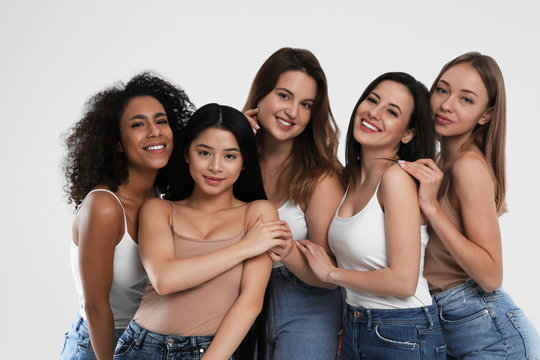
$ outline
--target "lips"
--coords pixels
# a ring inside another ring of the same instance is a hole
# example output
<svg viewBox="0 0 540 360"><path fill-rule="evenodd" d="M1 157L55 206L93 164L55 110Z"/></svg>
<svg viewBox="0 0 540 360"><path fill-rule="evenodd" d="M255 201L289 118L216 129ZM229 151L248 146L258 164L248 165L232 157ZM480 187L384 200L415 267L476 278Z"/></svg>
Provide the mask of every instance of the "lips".
<svg viewBox="0 0 540 360"><path fill-rule="evenodd" d="M374 133L379 132L382 130L379 128L374 124L365 119L361 119L361 129L366 132L370 133Z"/></svg>
<svg viewBox="0 0 540 360"><path fill-rule="evenodd" d="M151 144L145 147L142 148L146 151L148 151L154 153L161 153L165 151L166 146L167 145L163 143L160 143L156 144Z"/></svg>
<svg viewBox="0 0 540 360"><path fill-rule="evenodd" d="M286 129L291 128L294 124L294 123L283 119L278 117L276 117L277 121L280 126L281 127Z"/></svg>
<svg viewBox="0 0 540 360"><path fill-rule="evenodd" d="M207 176L203 175L204 178L207 184L214 186L221 184L221 182L225 179L223 178L215 177L211 176Z"/></svg>
<svg viewBox="0 0 540 360"><path fill-rule="evenodd" d="M435 118L438 124L445 125L450 124L453 122L448 118L439 114L435 114Z"/></svg>

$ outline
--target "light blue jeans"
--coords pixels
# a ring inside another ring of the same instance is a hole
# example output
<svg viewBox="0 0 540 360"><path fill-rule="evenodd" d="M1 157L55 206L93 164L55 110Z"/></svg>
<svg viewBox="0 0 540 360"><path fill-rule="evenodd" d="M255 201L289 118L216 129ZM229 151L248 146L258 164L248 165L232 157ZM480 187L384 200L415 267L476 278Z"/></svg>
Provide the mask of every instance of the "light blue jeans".
<svg viewBox="0 0 540 360"><path fill-rule="evenodd" d="M266 359L285 360L335 360L338 346L339 331L341 327L341 292L339 288L332 290L310 286L299 279L284 266L273 269L270 280L273 294L270 302L269 317L271 331L267 338L267 346Z"/></svg>
<svg viewBox="0 0 540 360"><path fill-rule="evenodd" d="M446 340L448 359L540 359L540 338L532 323L501 288L491 293L486 293L473 279L467 282L433 296L438 308L440 323Z"/></svg>
<svg viewBox="0 0 540 360"><path fill-rule="evenodd" d="M70 329L65 335L65 339L63 348L60 357L61 360L96 360L96 358L90 340L87 321L83 319L78 312L74 321ZM124 331L123 329L117 329L115 333L117 341Z"/></svg>
<svg viewBox="0 0 540 360"><path fill-rule="evenodd" d="M167 335L154 332L147 330L132 320L119 340L115 350L114 359L147 360L200 360L209 346L214 336L189 336Z"/></svg>
<svg viewBox="0 0 540 360"><path fill-rule="evenodd" d="M375 359L386 360L392 359L407 360L446 360L446 354L443 334L438 321L436 305L426 307L403 309L369 309L347 305L344 317L345 328L343 338L343 346L340 359L345 360Z"/></svg>

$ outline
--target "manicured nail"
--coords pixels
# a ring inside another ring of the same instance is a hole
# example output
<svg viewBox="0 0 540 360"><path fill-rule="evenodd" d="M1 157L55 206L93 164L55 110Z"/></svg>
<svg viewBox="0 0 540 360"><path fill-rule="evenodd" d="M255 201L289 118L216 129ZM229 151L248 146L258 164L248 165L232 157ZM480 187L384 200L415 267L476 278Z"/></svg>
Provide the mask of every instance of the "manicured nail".
<svg viewBox="0 0 540 360"><path fill-rule="evenodd" d="M403 160L399 160L397 161L400 166L403 167L405 166L405 161Z"/></svg>

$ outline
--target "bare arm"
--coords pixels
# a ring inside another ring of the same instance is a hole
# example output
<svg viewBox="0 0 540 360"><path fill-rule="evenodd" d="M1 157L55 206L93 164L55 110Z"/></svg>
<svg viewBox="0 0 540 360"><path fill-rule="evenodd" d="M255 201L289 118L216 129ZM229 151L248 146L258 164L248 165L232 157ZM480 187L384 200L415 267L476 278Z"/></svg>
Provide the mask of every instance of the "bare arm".
<svg viewBox="0 0 540 360"><path fill-rule="evenodd" d="M153 286L160 295L164 295L193 287L211 279L230 269L246 259L263 253L272 247L281 245L288 231L287 225L280 221L269 221L264 223L259 218L254 224L243 240L228 247L203 255L182 259L174 259L174 241L171 229L171 207L169 203L160 199L151 199L145 203L141 209L139 220L139 244L142 262Z"/></svg>
<svg viewBox="0 0 540 360"><path fill-rule="evenodd" d="M123 222L123 213L117 201L109 194L100 192L90 194L83 206L79 211L74 226L74 236L77 240L79 253L79 268L84 296L85 308L91 343L97 359L112 359L116 343L113 316L109 301L109 296L113 275L113 265L115 248L121 238L124 229Z"/></svg>
<svg viewBox="0 0 540 360"><path fill-rule="evenodd" d="M272 261L265 253L254 258L250 258L244 262L244 267L242 276L240 292L239 296L227 313L221 323L208 350L203 357L204 360L219 359L228 359L233 353L239 345L249 330L261 310L263 305L264 295L271 271L272 267ZM276 210L270 202L265 201L251 207L250 212L251 224L256 215L262 214L264 220L274 220L278 218Z"/></svg>
<svg viewBox="0 0 540 360"><path fill-rule="evenodd" d="M495 290L502 284L502 253L501 238L495 201L494 183L488 166L484 159L477 153L469 152L455 162L451 171L452 190L458 201L465 233L461 232L440 207L436 197L443 174L432 160L423 159L413 163L405 163L404 169L417 178L421 184L419 192L421 206L429 221L430 225L455 260L485 291L490 292Z"/></svg>
<svg viewBox="0 0 540 360"><path fill-rule="evenodd" d="M422 221L416 193L416 187L412 178L395 166L386 171L383 176L380 187L381 198L385 213L385 226L388 266L382 269L370 271L358 271L341 269L331 264L327 256L318 246L306 241L301 243L299 247L306 256L314 271L321 280L350 289L380 296L395 296L406 297L414 295L417 287L420 264L420 228Z"/></svg>
<svg viewBox="0 0 540 360"><path fill-rule="evenodd" d="M305 214L308 230L308 237L314 243L323 247L328 254L331 254L327 239L328 229L335 213L344 193L343 187L336 174L334 174L320 179L307 205ZM274 261L280 261L298 277L303 281L311 285L316 286L330 288L335 288L335 285L323 282L314 274L306 259L292 242L289 251L283 258L273 258Z"/></svg>

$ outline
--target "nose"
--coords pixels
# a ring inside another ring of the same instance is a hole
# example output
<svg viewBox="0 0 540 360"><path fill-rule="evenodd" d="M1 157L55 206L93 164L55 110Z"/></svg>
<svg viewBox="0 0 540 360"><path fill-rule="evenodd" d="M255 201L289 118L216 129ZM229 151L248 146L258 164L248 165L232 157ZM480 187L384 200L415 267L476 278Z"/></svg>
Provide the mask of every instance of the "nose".
<svg viewBox="0 0 540 360"><path fill-rule="evenodd" d="M368 115L369 113L370 118L374 119L378 119L380 114L380 111L379 106L375 106L369 110Z"/></svg>
<svg viewBox="0 0 540 360"><path fill-rule="evenodd" d="M292 120L296 118L298 113L298 108L299 104L295 104L295 103L291 101L285 109L285 114Z"/></svg>
<svg viewBox="0 0 540 360"><path fill-rule="evenodd" d="M212 173L216 173L221 172L222 168L221 160L219 156L213 156L209 159L208 166L208 170L212 172Z"/></svg>
<svg viewBox="0 0 540 360"><path fill-rule="evenodd" d="M155 124L153 123L149 123L148 128L148 137L156 137L160 135L160 131L159 127Z"/></svg>
<svg viewBox="0 0 540 360"><path fill-rule="evenodd" d="M441 104L441 108L442 110L450 112L453 111L455 100L456 102L456 99L450 96L446 98L445 98Z"/></svg>

